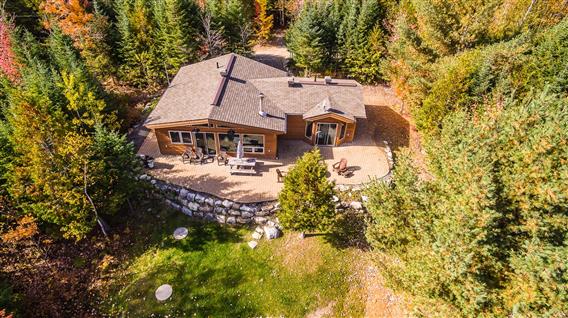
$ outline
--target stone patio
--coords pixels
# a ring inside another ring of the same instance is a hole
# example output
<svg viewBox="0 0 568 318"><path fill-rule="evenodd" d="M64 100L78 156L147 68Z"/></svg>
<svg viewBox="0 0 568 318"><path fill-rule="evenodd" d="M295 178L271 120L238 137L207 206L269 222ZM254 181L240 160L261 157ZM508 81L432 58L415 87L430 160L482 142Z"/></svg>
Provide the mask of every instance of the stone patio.
<svg viewBox="0 0 568 318"><path fill-rule="evenodd" d="M200 165L196 164L182 163L180 156L166 156L160 154L155 136L150 132L137 153L155 157L155 168L147 172L159 179L187 187L193 190L207 193L242 203L273 200L277 198L277 194L283 188L283 183L278 183L276 169L287 172L299 156L313 147L303 141L289 140L280 140L278 146L279 160L260 160L257 164L258 175L230 175L227 166L220 166L215 162ZM375 112L367 110L369 119L358 121L357 133L354 142L337 147L319 147L330 172L328 176L338 184L345 184L354 185L367 182L374 177L382 177L389 172L387 159L382 140L378 140L379 136L373 116ZM347 158L349 167L354 171L351 177L338 176L330 167L342 158Z"/></svg>

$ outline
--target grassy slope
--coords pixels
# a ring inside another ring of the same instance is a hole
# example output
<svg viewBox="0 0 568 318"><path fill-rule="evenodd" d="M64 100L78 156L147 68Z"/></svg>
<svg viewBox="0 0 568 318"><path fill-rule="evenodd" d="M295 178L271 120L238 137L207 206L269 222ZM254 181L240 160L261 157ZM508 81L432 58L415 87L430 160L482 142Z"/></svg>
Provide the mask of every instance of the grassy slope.
<svg viewBox="0 0 568 318"><path fill-rule="evenodd" d="M338 250L326 243L323 237L310 237L300 241L294 234L272 241L262 240L254 251L246 245L251 233L251 229L238 229L220 226L210 223L193 222L187 217L178 212L162 210L155 217L139 221L147 223L146 232L131 234L144 236L132 251L132 260L124 267L125 275L115 284L116 292L108 301L109 314L136 317L148 316L152 314L176 316L190 315L200 317L214 316L218 317L285 316L296 317L303 316L333 302L333 316L362 316L364 308L360 276L352 271L358 261L358 252L350 249ZM173 297L161 304L154 297L155 288L164 283L172 284L174 290ZM179 226L186 226L191 230L188 238L176 242L172 237L172 231Z"/></svg>

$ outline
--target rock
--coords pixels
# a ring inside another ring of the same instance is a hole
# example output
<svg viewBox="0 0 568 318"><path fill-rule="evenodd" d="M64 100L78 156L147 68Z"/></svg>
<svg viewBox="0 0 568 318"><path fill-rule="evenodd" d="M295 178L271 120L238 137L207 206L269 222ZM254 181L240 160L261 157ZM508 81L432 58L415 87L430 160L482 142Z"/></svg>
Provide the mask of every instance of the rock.
<svg viewBox="0 0 568 318"><path fill-rule="evenodd" d="M304 232L300 232L298 236L300 239L304 239L305 237L305 233Z"/></svg>
<svg viewBox="0 0 568 318"><path fill-rule="evenodd" d="M236 223L242 224L246 224L250 223L252 219L248 218L250 219L243 218L241 217L237 217L236 221L238 222Z"/></svg>
<svg viewBox="0 0 568 318"><path fill-rule="evenodd" d="M265 212L269 212L274 209L274 205L270 204L266 205L265 205L261 207L261 211Z"/></svg>
<svg viewBox="0 0 568 318"><path fill-rule="evenodd" d="M221 206L218 206L214 208L214 212L217 214L221 214L222 215L226 214L226 209Z"/></svg>
<svg viewBox="0 0 568 318"><path fill-rule="evenodd" d="M214 203L215 206L218 207L222 205L222 201L220 200L216 200Z"/></svg>
<svg viewBox="0 0 568 318"><path fill-rule="evenodd" d="M361 197L363 202L368 202L369 199L368 196L362 195Z"/></svg>
<svg viewBox="0 0 568 318"><path fill-rule="evenodd" d="M196 217L198 217L202 218L204 214L201 212L195 212L192 214Z"/></svg>
<svg viewBox="0 0 568 318"><path fill-rule="evenodd" d="M204 217L207 220L212 221L216 220L216 216L214 214L210 213L206 213Z"/></svg>
<svg viewBox="0 0 568 318"><path fill-rule="evenodd" d="M203 201L210 206L214 206L214 199L212 198L208 198Z"/></svg>
<svg viewBox="0 0 568 318"><path fill-rule="evenodd" d="M242 213L241 211L241 216L244 218L250 218L254 215L253 214L249 212L243 211Z"/></svg>
<svg viewBox="0 0 568 318"><path fill-rule="evenodd" d="M256 240L258 240L262 238L262 234L257 232L255 232L252 234L252 238Z"/></svg>
<svg viewBox="0 0 568 318"><path fill-rule="evenodd" d="M260 234L264 233L264 229L263 231L262 227L258 226L255 228L255 232L262 233Z"/></svg>
<svg viewBox="0 0 568 318"><path fill-rule="evenodd" d="M201 203L205 202L205 197L200 194L197 194L195 197L195 201L199 203Z"/></svg>
<svg viewBox="0 0 568 318"><path fill-rule="evenodd" d="M234 216L230 216L226 218L226 223L229 224L233 225L236 224L236 218Z"/></svg>
<svg viewBox="0 0 568 318"><path fill-rule="evenodd" d="M257 241L250 241L249 243L248 241L248 245L251 249L255 249L257 247L258 243Z"/></svg>
<svg viewBox="0 0 568 318"><path fill-rule="evenodd" d="M152 185L156 185L157 181L154 179L153 179L150 181Z"/></svg>
<svg viewBox="0 0 568 318"><path fill-rule="evenodd" d="M350 190L350 187L346 185L341 185L341 184L337 186L337 190L342 192Z"/></svg>
<svg viewBox="0 0 568 318"><path fill-rule="evenodd" d="M236 203L232 203L231 208L235 210L239 210L241 206L240 204Z"/></svg>
<svg viewBox="0 0 568 318"><path fill-rule="evenodd" d="M264 226L263 231L264 229L265 236L267 240L278 238L280 235L281 234L279 229L274 226Z"/></svg>
<svg viewBox="0 0 568 318"><path fill-rule="evenodd" d="M241 212L237 210L232 209L228 211L229 214L235 216L240 216L241 214Z"/></svg>
<svg viewBox="0 0 568 318"><path fill-rule="evenodd" d="M338 197L334 195L332 199L333 202L338 202L339 201L339 197Z"/></svg>
<svg viewBox="0 0 568 318"><path fill-rule="evenodd" d="M184 199L186 198L188 193L189 193L189 191L185 189L181 189L179 192L179 194L180 198Z"/></svg>
<svg viewBox="0 0 568 318"><path fill-rule="evenodd" d="M266 223L267 221L268 220L264 217L254 217L254 222L257 224L261 224L261 225Z"/></svg>
<svg viewBox="0 0 568 318"><path fill-rule="evenodd" d="M270 220L270 221L267 222L267 225L271 227L275 227L276 225L276 223L275 222Z"/></svg>
<svg viewBox="0 0 568 318"><path fill-rule="evenodd" d="M193 202L194 201L195 201L196 194L192 192L188 192L187 197L188 200Z"/></svg>
<svg viewBox="0 0 568 318"><path fill-rule="evenodd" d="M193 214L193 212L189 209L187 207L183 207L182 209L182 213L187 214L185 215L192 216Z"/></svg>
<svg viewBox="0 0 568 318"><path fill-rule="evenodd" d="M195 211L199 210L200 206L199 204L194 202L189 202L187 206L190 210Z"/></svg>
<svg viewBox="0 0 568 318"><path fill-rule="evenodd" d="M209 212L213 212L213 209L215 209L211 206L204 205L199 207L199 211L208 213Z"/></svg>
<svg viewBox="0 0 568 318"><path fill-rule="evenodd" d="M363 209L362 203L357 201L352 201L354 202L351 202L349 206L354 209L356 210L360 210Z"/></svg>
<svg viewBox="0 0 568 318"><path fill-rule="evenodd" d="M223 202L222 200L222 205L226 208L231 208L233 204L234 203L228 200L224 200Z"/></svg>
<svg viewBox="0 0 568 318"><path fill-rule="evenodd" d="M250 212L248 213L253 213L253 214L259 210L257 206L243 205L240 208L241 211Z"/></svg>
<svg viewBox="0 0 568 318"><path fill-rule="evenodd" d="M222 224L226 223L226 217L223 215L217 215L216 218L217 222Z"/></svg>
<svg viewBox="0 0 568 318"><path fill-rule="evenodd" d="M271 210L261 210L257 212L254 214L257 216L267 216L271 214Z"/></svg>

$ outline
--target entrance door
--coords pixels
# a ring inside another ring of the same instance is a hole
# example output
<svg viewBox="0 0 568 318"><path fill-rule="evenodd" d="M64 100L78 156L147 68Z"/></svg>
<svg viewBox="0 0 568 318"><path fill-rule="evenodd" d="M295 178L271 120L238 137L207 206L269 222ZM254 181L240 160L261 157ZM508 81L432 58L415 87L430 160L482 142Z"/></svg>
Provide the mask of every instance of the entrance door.
<svg viewBox="0 0 568 318"><path fill-rule="evenodd" d="M212 133L204 133L198 132L200 133L195 133L196 145L198 147L202 149L204 154L213 155L217 154L216 153L215 141L214 134Z"/></svg>
<svg viewBox="0 0 568 318"><path fill-rule="evenodd" d="M317 123L316 142L317 145L328 146L334 146L335 144L337 129L337 123Z"/></svg>

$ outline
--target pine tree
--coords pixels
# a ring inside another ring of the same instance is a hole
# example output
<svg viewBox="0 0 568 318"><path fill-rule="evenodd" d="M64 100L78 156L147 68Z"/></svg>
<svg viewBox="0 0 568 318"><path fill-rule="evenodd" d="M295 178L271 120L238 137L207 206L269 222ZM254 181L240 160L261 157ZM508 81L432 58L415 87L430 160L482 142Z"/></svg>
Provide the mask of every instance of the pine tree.
<svg viewBox="0 0 568 318"><path fill-rule="evenodd" d="M301 231L326 231L330 229L335 220L335 207L332 199L334 192L333 188L334 184L327 180L327 168L323 161L319 149L315 148L298 159L295 165L288 173L284 181L284 187L279 196L279 201L281 206L281 210L278 214L279 220L284 227L289 229Z"/></svg>

